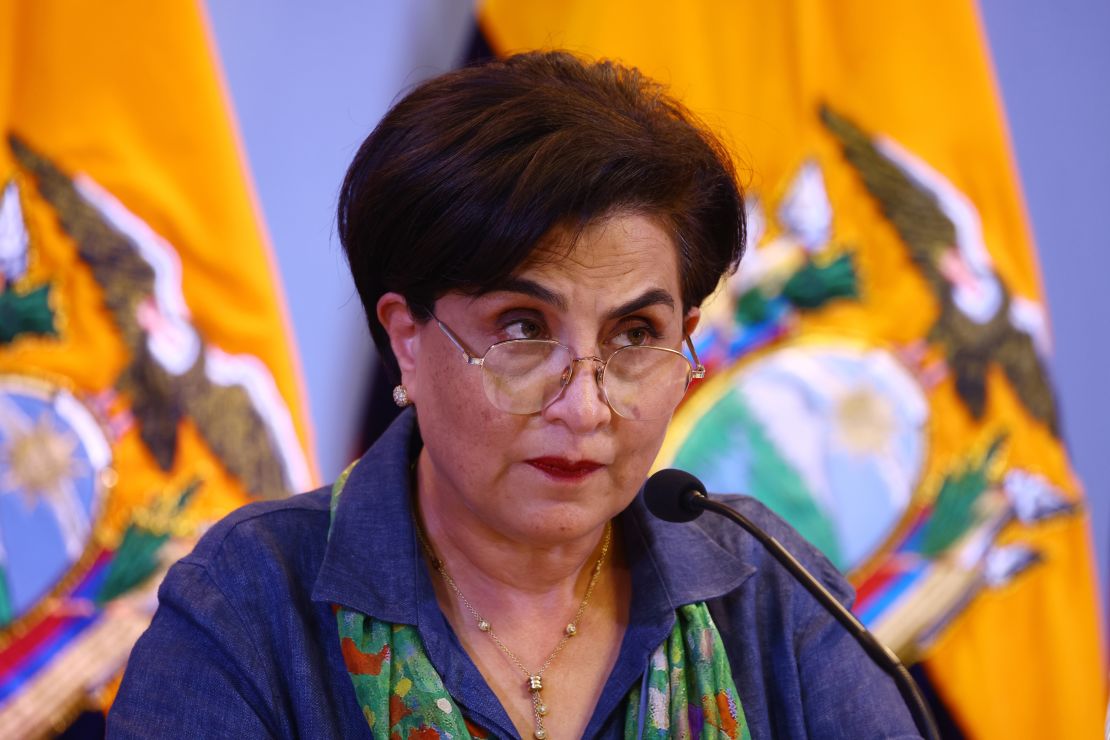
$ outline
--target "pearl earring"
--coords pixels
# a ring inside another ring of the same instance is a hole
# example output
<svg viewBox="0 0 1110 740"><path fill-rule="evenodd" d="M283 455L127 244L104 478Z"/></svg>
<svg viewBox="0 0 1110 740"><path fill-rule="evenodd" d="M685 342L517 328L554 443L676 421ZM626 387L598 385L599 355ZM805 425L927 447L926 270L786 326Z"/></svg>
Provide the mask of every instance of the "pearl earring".
<svg viewBox="0 0 1110 740"><path fill-rule="evenodd" d="M412 404L412 401L409 399L406 387L402 384L399 384L394 387L392 394L393 401L398 407L403 408Z"/></svg>

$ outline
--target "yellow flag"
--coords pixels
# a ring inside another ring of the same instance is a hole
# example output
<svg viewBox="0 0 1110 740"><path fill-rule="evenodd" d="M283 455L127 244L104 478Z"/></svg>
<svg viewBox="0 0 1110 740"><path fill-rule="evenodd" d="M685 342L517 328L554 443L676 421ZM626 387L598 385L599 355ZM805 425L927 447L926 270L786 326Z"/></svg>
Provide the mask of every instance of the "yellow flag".
<svg viewBox="0 0 1110 740"><path fill-rule="evenodd" d="M201 528L252 498L281 496L310 487L316 476L296 360L269 248L250 185L200 2L31 3L0 0L0 630L0 737L31 736L61 725L92 695L107 689L149 618L159 573L186 550Z"/></svg>
<svg viewBox="0 0 1110 740"><path fill-rule="evenodd" d="M824 0L786 0L768 3L677 3L660 0L521 2L486 0L479 16L484 35L497 54L557 47L631 64L664 83L732 145L747 181L751 235L746 261L707 307L694 341L712 371L678 411L658 463L692 469L715 491L742 490L761 498L825 551L858 587L857 613L907 660L922 661L945 706L969 738L1098 737L1106 704L1104 666L1089 533L1079 488L1062 445L1047 365L1050 337L1035 257L980 23L972 4L950 0L925 4Z"/></svg>

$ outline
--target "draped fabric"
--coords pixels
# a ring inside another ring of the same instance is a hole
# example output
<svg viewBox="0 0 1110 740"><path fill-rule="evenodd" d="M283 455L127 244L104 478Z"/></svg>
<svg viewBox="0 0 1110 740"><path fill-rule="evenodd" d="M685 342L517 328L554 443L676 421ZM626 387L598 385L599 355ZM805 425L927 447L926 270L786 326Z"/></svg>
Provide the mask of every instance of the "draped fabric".
<svg viewBox="0 0 1110 740"><path fill-rule="evenodd" d="M265 233L254 200L200 3L32 3L0 1L0 737L37 736L59 727L90 701L108 702L132 643L149 621L159 575L168 563L187 552L199 529L251 498L283 496L312 486L315 474L297 364Z"/></svg>
<svg viewBox="0 0 1110 740"><path fill-rule="evenodd" d="M1083 496L1062 440L1049 371L1051 340L1035 255L980 21L972 4L953 0L924 4L797 0L769 3L683 3L621 0L520 3L486 0L480 10L481 29L496 54L556 47L631 64L663 83L733 147L748 195L750 233L745 263L706 306L694 342L710 373L679 409L657 464L689 468L713 490L750 492L785 517L847 573L859 592L855 611L908 662L921 662L941 701L969 737L1088 737L1100 732L1106 701L1101 625Z"/></svg>

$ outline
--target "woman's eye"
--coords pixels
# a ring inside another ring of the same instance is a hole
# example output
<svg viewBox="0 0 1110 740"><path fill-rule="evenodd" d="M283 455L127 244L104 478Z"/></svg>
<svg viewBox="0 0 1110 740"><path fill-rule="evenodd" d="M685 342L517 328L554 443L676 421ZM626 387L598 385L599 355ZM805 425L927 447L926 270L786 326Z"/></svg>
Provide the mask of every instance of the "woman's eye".
<svg viewBox="0 0 1110 740"><path fill-rule="evenodd" d="M613 342L619 346L638 346L648 344L654 339L658 338L658 332L647 326L634 326L623 330L616 335Z"/></svg>
<svg viewBox="0 0 1110 740"><path fill-rule="evenodd" d="M504 329L509 339L535 339L542 338L543 330L542 326L536 321L525 319L519 319L507 324Z"/></svg>

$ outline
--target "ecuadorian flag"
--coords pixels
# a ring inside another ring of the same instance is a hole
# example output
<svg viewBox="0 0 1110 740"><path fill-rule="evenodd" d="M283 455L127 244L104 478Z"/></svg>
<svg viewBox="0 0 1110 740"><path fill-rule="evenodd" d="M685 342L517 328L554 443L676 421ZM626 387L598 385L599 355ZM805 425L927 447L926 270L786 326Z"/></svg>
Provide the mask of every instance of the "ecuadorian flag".
<svg viewBox="0 0 1110 740"><path fill-rule="evenodd" d="M150 620L159 573L185 552L205 525L252 498L281 496L309 487L316 478L294 353L267 241L254 201L200 3L187 2L35 3L0 0L0 737L38 736L62 725L92 698L107 700L134 640Z"/></svg>
<svg viewBox="0 0 1110 740"><path fill-rule="evenodd" d="M785 517L845 571L858 589L856 612L908 662L920 664L961 734L978 738L1098 737L1106 707L1105 672L1088 525L1079 484L1068 464L1047 369L1051 341L1035 256L979 19L972 4L958 0L923 3L880 3L857 0L787 0L759 3L682 3L647 0L518 2L485 0L479 14L483 34L496 54L553 46L622 61L661 81L732 144L748 177L751 235L745 263L708 306L694 342L711 372L677 412L658 464L688 468L715 490L750 492Z"/></svg>

